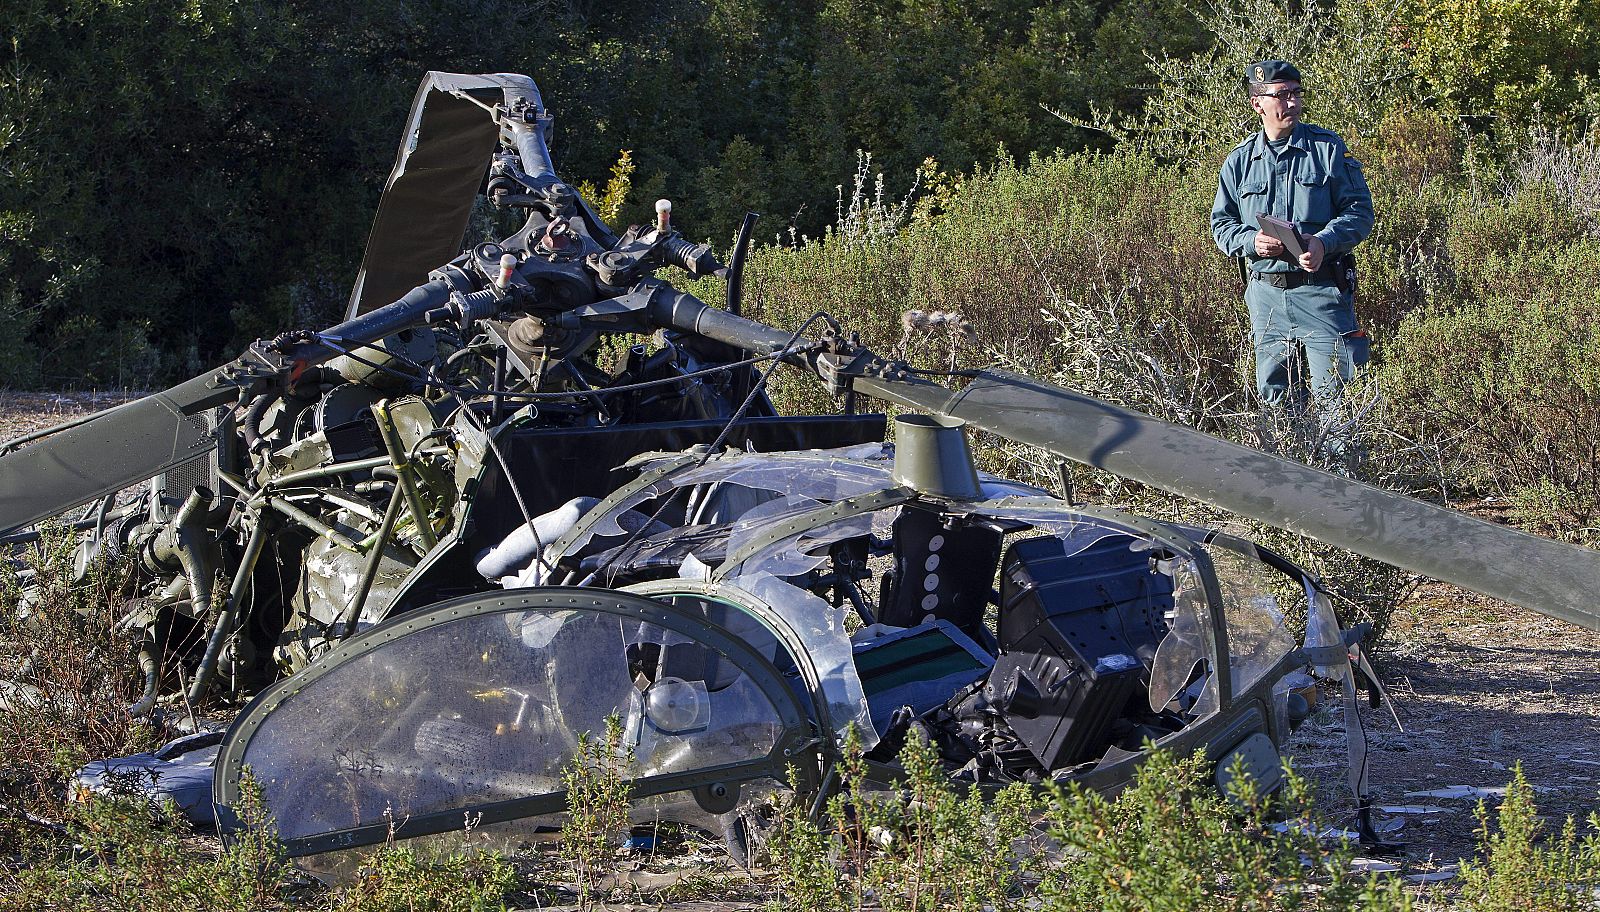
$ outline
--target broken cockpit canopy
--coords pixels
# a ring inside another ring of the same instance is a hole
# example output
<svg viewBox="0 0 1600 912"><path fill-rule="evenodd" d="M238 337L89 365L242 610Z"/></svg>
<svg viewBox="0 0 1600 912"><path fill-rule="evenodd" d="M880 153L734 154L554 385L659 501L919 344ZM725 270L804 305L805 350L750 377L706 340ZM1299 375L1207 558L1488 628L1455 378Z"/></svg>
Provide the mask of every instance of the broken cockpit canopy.
<svg viewBox="0 0 1600 912"><path fill-rule="evenodd" d="M803 700L772 662L778 647L753 619L611 591L552 588L456 599L357 636L303 672L266 690L235 723L218 763L218 802L228 827L246 769L259 786L290 854L305 855L383 842L460 830L464 818L488 825L522 821L524 831L548 824L563 807L561 773L574 758L580 733L602 736L609 715L619 716L634 798L660 797L650 813L713 829L746 784L781 780L792 755L815 735Z"/></svg>

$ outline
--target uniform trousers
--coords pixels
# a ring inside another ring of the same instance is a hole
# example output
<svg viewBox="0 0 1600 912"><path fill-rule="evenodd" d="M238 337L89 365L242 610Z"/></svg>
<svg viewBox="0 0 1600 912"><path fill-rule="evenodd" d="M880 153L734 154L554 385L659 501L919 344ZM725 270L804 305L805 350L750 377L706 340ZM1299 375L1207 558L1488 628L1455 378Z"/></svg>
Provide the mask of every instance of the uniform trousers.
<svg viewBox="0 0 1600 912"><path fill-rule="evenodd" d="M1311 402L1320 406L1337 400L1344 384L1354 376L1356 365L1346 335L1358 331L1352 294L1342 293L1331 280L1284 290L1253 278L1247 284L1245 296L1252 327L1258 391L1266 404L1280 405L1291 401L1291 364L1296 343L1304 349ZM1296 391L1297 404L1305 404L1303 391Z"/></svg>

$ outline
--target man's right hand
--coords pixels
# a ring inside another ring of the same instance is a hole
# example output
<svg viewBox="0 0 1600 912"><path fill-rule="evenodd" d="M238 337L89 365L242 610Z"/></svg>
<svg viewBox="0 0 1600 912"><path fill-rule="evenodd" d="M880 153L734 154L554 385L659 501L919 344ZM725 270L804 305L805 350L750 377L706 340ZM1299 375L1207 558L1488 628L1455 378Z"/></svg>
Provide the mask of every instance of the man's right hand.
<svg viewBox="0 0 1600 912"><path fill-rule="evenodd" d="M1254 243L1254 249L1257 256L1264 258L1271 258L1279 256L1284 253L1285 248L1282 242L1278 239L1263 231L1258 231L1255 236Z"/></svg>

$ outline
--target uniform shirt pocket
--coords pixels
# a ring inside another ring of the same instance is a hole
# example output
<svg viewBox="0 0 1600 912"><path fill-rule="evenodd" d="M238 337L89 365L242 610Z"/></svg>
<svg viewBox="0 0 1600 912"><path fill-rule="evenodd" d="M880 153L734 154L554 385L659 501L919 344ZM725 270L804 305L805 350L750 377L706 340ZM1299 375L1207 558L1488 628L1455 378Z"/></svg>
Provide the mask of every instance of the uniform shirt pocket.
<svg viewBox="0 0 1600 912"><path fill-rule="evenodd" d="M1246 226L1255 227L1257 223L1256 216L1269 211L1268 200L1268 184L1263 181L1248 181L1241 184L1238 191L1241 222Z"/></svg>
<svg viewBox="0 0 1600 912"><path fill-rule="evenodd" d="M1299 174L1293 179L1294 197L1292 219L1303 224L1306 233L1313 233L1323 227L1333 216L1331 193L1332 187L1325 172Z"/></svg>

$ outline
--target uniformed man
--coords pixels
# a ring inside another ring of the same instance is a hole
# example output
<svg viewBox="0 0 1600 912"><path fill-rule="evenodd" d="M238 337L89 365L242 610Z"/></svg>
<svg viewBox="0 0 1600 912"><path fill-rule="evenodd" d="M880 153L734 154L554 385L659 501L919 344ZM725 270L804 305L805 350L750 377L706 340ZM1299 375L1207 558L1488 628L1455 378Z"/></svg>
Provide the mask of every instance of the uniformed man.
<svg viewBox="0 0 1600 912"><path fill-rule="evenodd" d="M1354 310L1355 268L1351 250L1369 235L1373 225L1373 207L1362 169L1336 133L1303 122L1301 75L1293 64L1275 59L1249 64L1245 77L1250 106L1260 116L1262 129L1237 146L1223 164L1210 220L1215 241L1225 255L1241 258L1246 278L1245 300L1251 320L1258 389L1265 403L1280 404L1288 400L1293 349L1297 343L1304 349L1313 402L1329 405L1367 356L1367 338L1358 325ZM1259 218L1264 213L1292 223L1302 238L1303 253L1296 257L1286 251L1283 242L1261 230Z"/></svg>

